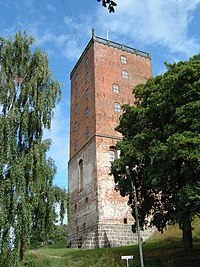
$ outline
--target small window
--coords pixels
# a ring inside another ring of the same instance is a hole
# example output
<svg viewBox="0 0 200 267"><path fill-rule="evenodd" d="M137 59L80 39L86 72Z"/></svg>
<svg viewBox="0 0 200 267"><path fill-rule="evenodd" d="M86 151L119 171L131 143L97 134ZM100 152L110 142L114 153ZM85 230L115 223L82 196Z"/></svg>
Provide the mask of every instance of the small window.
<svg viewBox="0 0 200 267"><path fill-rule="evenodd" d="M128 71L124 70L122 70L122 76L124 79L128 79L129 77Z"/></svg>
<svg viewBox="0 0 200 267"><path fill-rule="evenodd" d="M75 211L77 208L77 204L75 204Z"/></svg>
<svg viewBox="0 0 200 267"><path fill-rule="evenodd" d="M75 96L78 96L78 86L76 86L75 92Z"/></svg>
<svg viewBox="0 0 200 267"><path fill-rule="evenodd" d="M111 146L109 150L109 158L110 162L113 162L116 158L117 160L117 152L116 147L112 146Z"/></svg>
<svg viewBox="0 0 200 267"><path fill-rule="evenodd" d="M76 74L75 81L77 84L78 80L78 74Z"/></svg>
<svg viewBox="0 0 200 267"><path fill-rule="evenodd" d="M127 224L127 218L124 218L124 224Z"/></svg>
<svg viewBox="0 0 200 267"><path fill-rule="evenodd" d="M109 158L110 162L113 162L115 159L115 151L111 150L109 152Z"/></svg>
<svg viewBox="0 0 200 267"><path fill-rule="evenodd" d="M114 112L119 113L121 112L121 107L119 103L114 103Z"/></svg>
<svg viewBox="0 0 200 267"><path fill-rule="evenodd" d="M74 145L74 151L77 151L78 147L78 142L76 138Z"/></svg>
<svg viewBox="0 0 200 267"><path fill-rule="evenodd" d="M86 139L90 138L89 137L89 127L87 127L86 130Z"/></svg>
<svg viewBox="0 0 200 267"><path fill-rule="evenodd" d="M112 87L113 92L117 94L119 93L119 85L115 83L114 83Z"/></svg>
<svg viewBox="0 0 200 267"><path fill-rule="evenodd" d="M79 170L79 192L83 190L83 161L84 160L80 159L78 164Z"/></svg>
<svg viewBox="0 0 200 267"><path fill-rule="evenodd" d="M74 131L77 131L78 127L78 122L76 121L74 125Z"/></svg>
<svg viewBox="0 0 200 267"><path fill-rule="evenodd" d="M77 102L74 107L75 114L76 113L78 112L78 107Z"/></svg>
<svg viewBox="0 0 200 267"><path fill-rule="evenodd" d="M86 58L85 61L85 67L88 68L88 58Z"/></svg>
<svg viewBox="0 0 200 267"><path fill-rule="evenodd" d="M121 62L122 64L126 64L127 63L127 59L126 56L122 55L121 58Z"/></svg>
<svg viewBox="0 0 200 267"><path fill-rule="evenodd" d="M85 98L87 101L88 98L88 93L89 95L88 90L87 88L85 94Z"/></svg>
<svg viewBox="0 0 200 267"><path fill-rule="evenodd" d="M88 202L88 198L87 196L85 200L86 202L87 204Z"/></svg>
<svg viewBox="0 0 200 267"><path fill-rule="evenodd" d="M87 106L85 113L86 118L88 118L89 114L89 108Z"/></svg>
<svg viewBox="0 0 200 267"><path fill-rule="evenodd" d="M88 72L85 77L85 82L87 83L89 79Z"/></svg>

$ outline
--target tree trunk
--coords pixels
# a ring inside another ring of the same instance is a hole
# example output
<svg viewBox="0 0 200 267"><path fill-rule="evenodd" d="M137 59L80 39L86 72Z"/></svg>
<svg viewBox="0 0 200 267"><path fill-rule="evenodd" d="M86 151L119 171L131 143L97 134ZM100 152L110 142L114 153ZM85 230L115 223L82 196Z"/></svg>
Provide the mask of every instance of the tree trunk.
<svg viewBox="0 0 200 267"><path fill-rule="evenodd" d="M192 237L192 228L190 218L189 220L185 220L183 223L183 229L182 227L183 235L183 247L185 252L187 252L191 250L192 250L193 246Z"/></svg>
<svg viewBox="0 0 200 267"><path fill-rule="evenodd" d="M24 237L21 238L20 251L20 260L22 261L25 255L26 246L26 242Z"/></svg>

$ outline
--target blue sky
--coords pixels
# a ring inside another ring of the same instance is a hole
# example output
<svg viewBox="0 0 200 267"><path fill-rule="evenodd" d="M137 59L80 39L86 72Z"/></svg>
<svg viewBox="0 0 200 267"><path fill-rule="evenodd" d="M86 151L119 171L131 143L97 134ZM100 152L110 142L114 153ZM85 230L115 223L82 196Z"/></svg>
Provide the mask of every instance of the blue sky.
<svg viewBox="0 0 200 267"><path fill-rule="evenodd" d="M191 56L200 52L200 0L115 0L118 4L115 14L109 14L107 10L100 5L96 0L59 0L55 1L51 0L19 0L15 1L11 0L4 1L0 0L0 8L1 12L0 21L0 36L7 37L12 37L18 31L25 31L36 38L37 45L49 55L50 67L53 73L54 78L64 85L62 92L62 101L57 105L50 133L45 131L45 137L53 139L53 143L49 154L55 161L57 168L57 172L54 183L62 187L67 188L67 166L69 151L69 124L70 120L69 116L70 100L70 72L91 37L92 28L94 28L96 35L105 38L108 30L110 40L117 42L151 53L152 59L152 67L154 76L165 71L164 61L171 63L182 60L188 60ZM71 21L70 13L73 18L73 22ZM69 14L68 6L70 10Z"/></svg>

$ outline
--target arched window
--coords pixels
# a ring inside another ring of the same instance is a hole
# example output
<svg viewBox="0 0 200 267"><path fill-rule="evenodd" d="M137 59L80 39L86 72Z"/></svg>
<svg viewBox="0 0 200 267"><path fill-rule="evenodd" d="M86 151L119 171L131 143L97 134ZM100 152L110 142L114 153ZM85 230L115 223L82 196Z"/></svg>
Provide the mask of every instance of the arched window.
<svg viewBox="0 0 200 267"><path fill-rule="evenodd" d="M119 90L119 85L115 83L112 85L112 89L114 93L118 94L120 89Z"/></svg>
<svg viewBox="0 0 200 267"><path fill-rule="evenodd" d="M120 103L116 102L114 104L114 112L118 113L121 112L121 108Z"/></svg>
<svg viewBox="0 0 200 267"><path fill-rule="evenodd" d="M87 70L88 67L88 58L86 58L85 61L85 66Z"/></svg>
<svg viewBox="0 0 200 267"><path fill-rule="evenodd" d="M89 114L89 108L87 107L86 106L85 117L88 118Z"/></svg>
<svg viewBox="0 0 200 267"><path fill-rule="evenodd" d="M77 151L78 147L78 140L76 139L74 143L74 151Z"/></svg>
<svg viewBox="0 0 200 267"><path fill-rule="evenodd" d="M121 62L122 64L126 64L127 63L127 59L126 56L122 55L121 58Z"/></svg>
<svg viewBox="0 0 200 267"><path fill-rule="evenodd" d="M77 131L78 127L78 122L76 121L74 125L74 131Z"/></svg>
<svg viewBox="0 0 200 267"><path fill-rule="evenodd" d="M79 180L78 178L79 186L79 192L83 190L83 160L81 159L79 160L78 169L79 171L78 176Z"/></svg>
<svg viewBox="0 0 200 267"><path fill-rule="evenodd" d="M74 110L76 114L78 110L78 104L76 103L74 107Z"/></svg>
<svg viewBox="0 0 200 267"><path fill-rule="evenodd" d="M122 76L124 79L128 79L129 77L128 71L124 70L122 70Z"/></svg>
<svg viewBox="0 0 200 267"><path fill-rule="evenodd" d="M89 78L88 73L86 73L85 80L86 84L88 82Z"/></svg>
<svg viewBox="0 0 200 267"><path fill-rule="evenodd" d="M85 94L85 98L87 101L88 98L88 93L89 95L88 90L87 88Z"/></svg>
<svg viewBox="0 0 200 267"><path fill-rule="evenodd" d="M89 137L90 132L89 131L89 127L87 127L86 130L86 139L90 138Z"/></svg>
<svg viewBox="0 0 200 267"><path fill-rule="evenodd" d="M75 81L77 84L78 80L78 72L75 77Z"/></svg>
<svg viewBox="0 0 200 267"><path fill-rule="evenodd" d="M112 162L116 159L118 158L117 150L115 146L110 146L109 151L109 161Z"/></svg>
<svg viewBox="0 0 200 267"><path fill-rule="evenodd" d="M78 95L78 86L76 84L75 93L76 98Z"/></svg>

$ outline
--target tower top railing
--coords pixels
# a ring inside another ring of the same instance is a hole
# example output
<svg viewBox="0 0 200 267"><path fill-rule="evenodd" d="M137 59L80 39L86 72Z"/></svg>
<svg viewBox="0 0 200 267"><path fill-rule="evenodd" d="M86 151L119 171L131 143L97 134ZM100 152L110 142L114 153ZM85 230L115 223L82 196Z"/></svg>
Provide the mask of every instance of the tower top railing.
<svg viewBox="0 0 200 267"><path fill-rule="evenodd" d="M115 48L131 53L142 56L142 57L151 58L150 53L145 52L128 46L126 45L120 44L116 42L112 41L111 41L107 39L102 38L102 37L95 36L93 37L95 41L106 45L111 46L114 48Z"/></svg>
<svg viewBox="0 0 200 267"><path fill-rule="evenodd" d="M128 46L126 45L120 44L116 42L108 40L109 39L105 39L101 37L99 37L94 35L94 32L92 32L92 37L86 47L75 65L70 74L70 78L71 78L80 63L87 52L92 43L97 42L114 48L119 49L123 51L125 51L129 53L136 54L136 55L150 59L151 59L151 57L150 53L145 52Z"/></svg>

